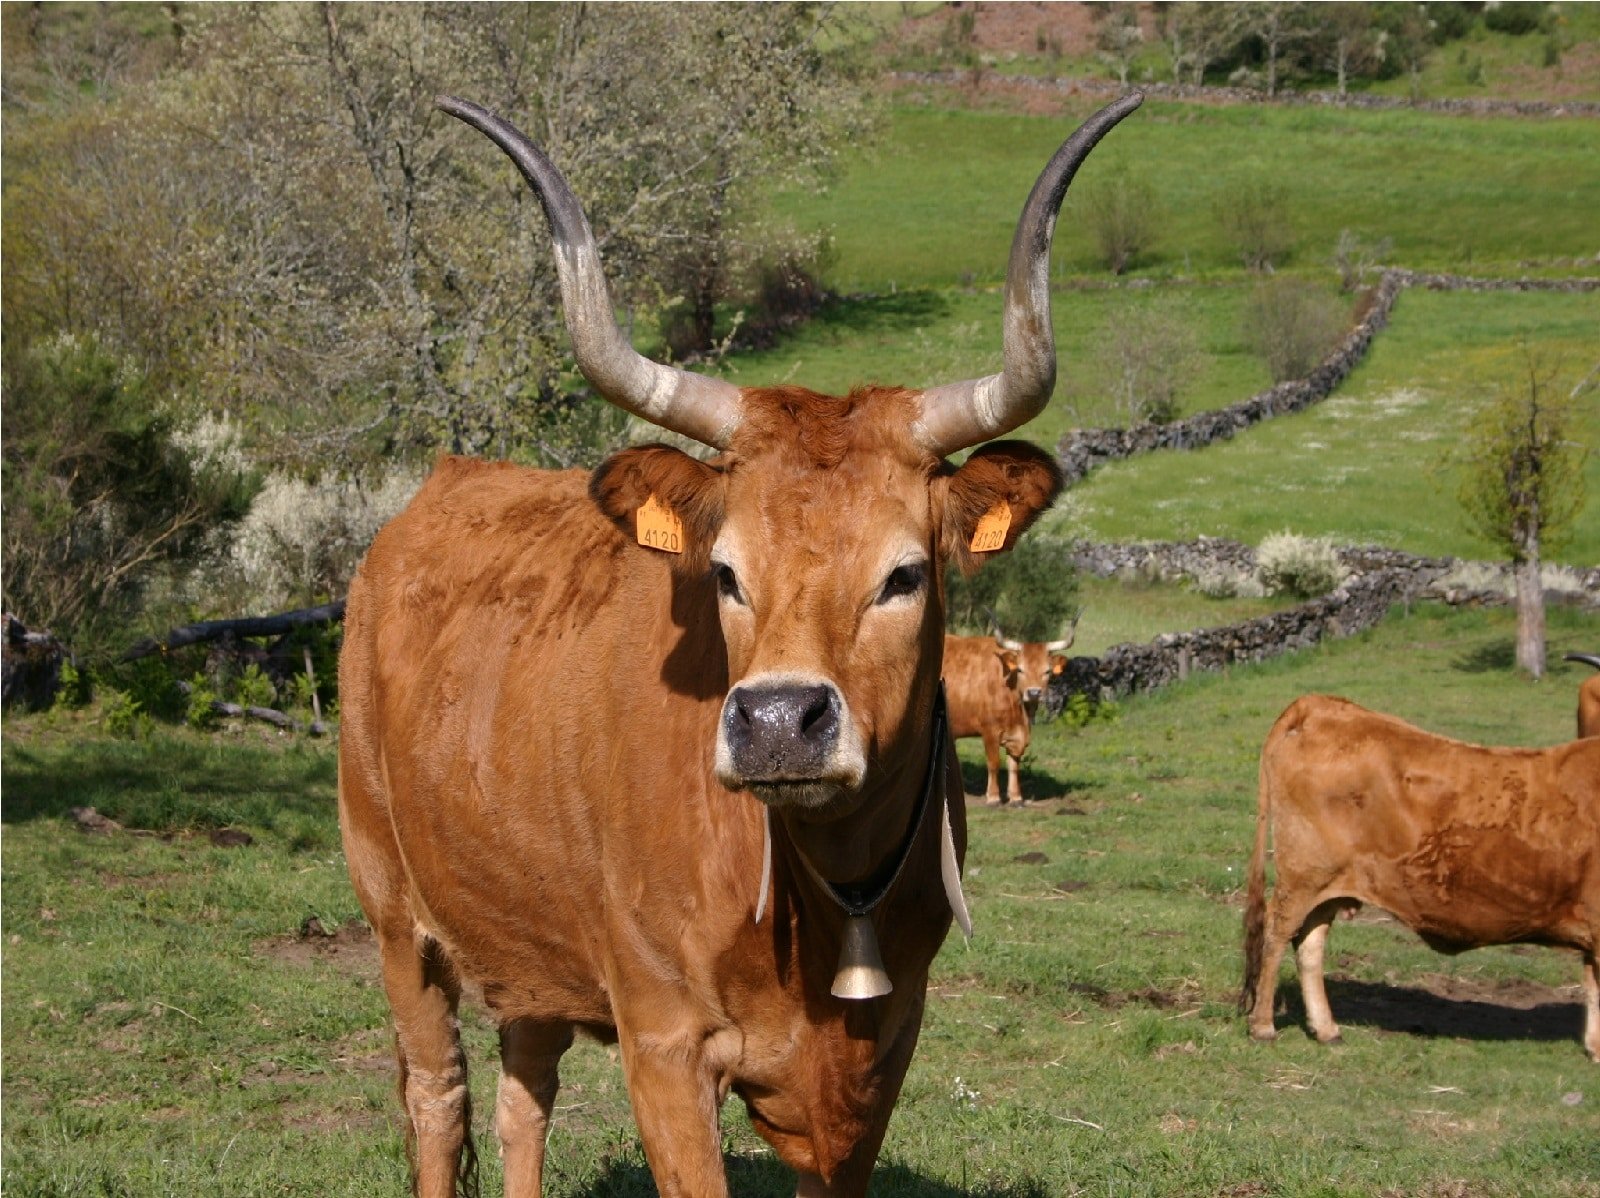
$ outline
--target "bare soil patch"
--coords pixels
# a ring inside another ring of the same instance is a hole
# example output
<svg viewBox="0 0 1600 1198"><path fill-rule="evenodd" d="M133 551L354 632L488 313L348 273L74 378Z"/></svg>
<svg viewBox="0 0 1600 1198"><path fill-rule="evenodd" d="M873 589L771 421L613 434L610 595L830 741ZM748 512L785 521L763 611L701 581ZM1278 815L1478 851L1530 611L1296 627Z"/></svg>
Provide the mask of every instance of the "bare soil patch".
<svg viewBox="0 0 1600 1198"><path fill-rule="evenodd" d="M257 942L253 948L257 955L301 967L308 967L314 962L322 962L344 975L373 981L379 976L379 955L373 931L365 923L350 921L329 934L313 919L298 933L273 937Z"/></svg>

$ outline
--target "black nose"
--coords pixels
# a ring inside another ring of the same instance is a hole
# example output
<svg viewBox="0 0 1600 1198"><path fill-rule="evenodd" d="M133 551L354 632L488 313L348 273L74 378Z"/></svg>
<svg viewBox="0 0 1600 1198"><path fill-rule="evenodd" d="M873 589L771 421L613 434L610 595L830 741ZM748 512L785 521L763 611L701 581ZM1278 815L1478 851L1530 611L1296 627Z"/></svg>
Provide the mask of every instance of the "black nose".
<svg viewBox="0 0 1600 1198"><path fill-rule="evenodd" d="M810 779L820 777L839 740L841 700L835 687L825 684L778 684L734 687L723 707L723 729L733 766L740 776L749 780Z"/></svg>

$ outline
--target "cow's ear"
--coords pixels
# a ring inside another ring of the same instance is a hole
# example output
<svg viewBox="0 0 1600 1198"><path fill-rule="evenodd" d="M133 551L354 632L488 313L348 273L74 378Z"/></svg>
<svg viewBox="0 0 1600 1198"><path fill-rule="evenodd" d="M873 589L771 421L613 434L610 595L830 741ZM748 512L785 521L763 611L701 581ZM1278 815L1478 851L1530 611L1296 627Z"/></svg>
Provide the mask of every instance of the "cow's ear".
<svg viewBox="0 0 1600 1198"><path fill-rule="evenodd" d="M1067 664L1067 659L1063 656L1052 656L1051 661L1051 674L1058 676L1065 671Z"/></svg>
<svg viewBox="0 0 1600 1198"><path fill-rule="evenodd" d="M994 552L1010 550L1018 538L1051 503L1064 486L1059 465L1049 453L1027 442L1002 441L987 444L974 451L960 468L943 480L946 484L942 522L945 554L965 573L971 573L990 553L970 549L981 519L1005 505L1010 517L1003 541Z"/></svg>
<svg viewBox="0 0 1600 1198"><path fill-rule="evenodd" d="M997 654L1004 673L1008 678L1019 669L1020 660L1017 654L1009 650L998 650Z"/></svg>
<svg viewBox="0 0 1600 1198"><path fill-rule="evenodd" d="M621 451L605 460L592 474L588 491L595 504L634 542L638 536L638 513L652 498L682 524L683 553L669 553L675 567L695 572L705 570L708 556L723 519L724 471L667 445L649 445Z"/></svg>

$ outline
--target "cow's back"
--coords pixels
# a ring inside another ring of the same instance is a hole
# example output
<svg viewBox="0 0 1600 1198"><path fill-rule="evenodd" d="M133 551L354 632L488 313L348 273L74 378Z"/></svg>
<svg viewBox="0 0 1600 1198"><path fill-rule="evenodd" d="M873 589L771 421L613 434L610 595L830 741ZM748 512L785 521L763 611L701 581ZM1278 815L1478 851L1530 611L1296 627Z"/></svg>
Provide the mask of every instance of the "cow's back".
<svg viewBox="0 0 1600 1198"><path fill-rule="evenodd" d="M1279 885L1346 895L1386 908L1441 948L1521 941L1592 944L1595 911L1600 911L1600 741L1580 741L1546 750L1483 747L1436 736L1395 719L1325 695L1300 698L1280 717L1263 751L1262 776L1270 795Z"/></svg>
<svg viewBox="0 0 1600 1198"><path fill-rule="evenodd" d="M998 734L1010 731L1022 716L1020 702L1008 687L998 659L996 642L990 637L966 637L947 634L944 640L943 675L953 738L957 739L982 735L986 729Z"/></svg>

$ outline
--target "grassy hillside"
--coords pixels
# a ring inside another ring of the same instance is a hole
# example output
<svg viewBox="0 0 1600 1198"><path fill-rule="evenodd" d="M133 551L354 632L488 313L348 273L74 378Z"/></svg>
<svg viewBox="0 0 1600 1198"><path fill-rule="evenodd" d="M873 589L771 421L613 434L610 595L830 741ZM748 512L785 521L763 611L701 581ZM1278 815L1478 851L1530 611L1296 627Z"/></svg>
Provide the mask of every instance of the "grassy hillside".
<svg viewBox="0 0 1600 1198"><path fill-rule="evenodd" d="M1230 442L1187 453L1161 453L1107 466L1073 489L1054 518L1063 525L1101 539L1175 539L1206 533L1256 543L1265 534L1285 527L1351 542L1389 544L1416 552L1485 557L1493 553L1461 524L1453 474L1444 459L1493 382L1516 374L1515 339L1524 334L1567 363L1571 381L1593 364L1600 349L1600 295L1434 293L1411 289L1399 299L1389 328L1377 339L1366 362L1334 397L1305 412L1263 424ZM1600 561L1600 453L1590 453L1586 473L1590 504L1568 545L1553 560L1586 565ZM1578 438L1600 447L1600 402L1592 393L1579 405Z"/></svg>
<svg viewBox="0 0 1600 1198"><path fill-rule="evenodd" d="M1227 107L1148 101L1097 149L1079 177L1079 187L1123 170L1150 183L1163 208L1161 242L1136 269L1155 276L1229 271L1237 265L1215 214L1237 188L1269 176L1283 186L1298 240L1293 265L1324 267L1342 229L1393 241L1392 260L1419 269L1522 273L1532 263L1594 254L1592 213L1600 198L1600 121L1576 119L1463 118L1404 111L1368 112L1319 108ZM1002 277L1017 213L1040 167L1092 105L1080 99L1059 117L902 107L891 110L880 137L851 160L838 182L819 193L784 196L777 205L786 216L832 228L837 254L828 280L841 291L873 291L996 281ZM1054 266L1063 275L1104 273L1077 221L1070 193L1058 230Z"/></svg>

